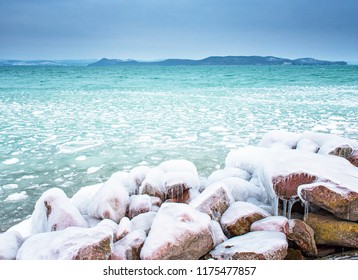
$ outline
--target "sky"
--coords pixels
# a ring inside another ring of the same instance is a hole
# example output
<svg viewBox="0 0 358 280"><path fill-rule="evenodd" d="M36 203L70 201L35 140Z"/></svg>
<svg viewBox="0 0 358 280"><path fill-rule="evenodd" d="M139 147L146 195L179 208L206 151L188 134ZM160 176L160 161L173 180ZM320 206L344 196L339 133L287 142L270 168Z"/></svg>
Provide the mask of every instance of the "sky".
<svg viewBox="0 0 358 280"><path fill-rule="evenodd" d="M332 60L358 61L358 0L178 0L174 1L168 0L0 0L0 59L88 59L113 58L147 60L171 58L185 58L198 59L214 55L270 55L289 58L309 57Z"/></svg>

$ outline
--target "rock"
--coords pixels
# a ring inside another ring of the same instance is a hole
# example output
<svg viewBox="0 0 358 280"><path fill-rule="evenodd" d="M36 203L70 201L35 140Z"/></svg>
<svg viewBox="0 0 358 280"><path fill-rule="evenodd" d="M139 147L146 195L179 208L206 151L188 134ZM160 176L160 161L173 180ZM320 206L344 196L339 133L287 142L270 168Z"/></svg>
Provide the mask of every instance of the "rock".
<svg viewBox="0 0 358 280"><path fill-rule="evenodd" d="M264 190L258 187L254 184L237 177L230 177L223 179L221 182L225 184L227 186L231 193L235 201L246 201L250 198L254 198L258 201L264 201L265 197Z"/></svg>
<svg viewBox="0 0 358 280"><path fill-rule="evenodd" d="M345 142L340 141L338 142L334 140L332 141L328 141L323 144L320 148L318 152L319 154L328 155L333 155L345 158L347 159L352 154L353 150L352 146Z"/></svg>
<svg viewBox="0 0 358 280"><path fill-rule="evenodd" d="M199 189L200 187L200 181L198 176L193 174L190 172L168 172L163 174L161 178L165 191L165 195L166 199L174 199L178 200L178 202L187 200L186 196L189 197L188 190L192 188Z"/></svg>
<svg viewBox="0 0 358 280"><path fill-rule="evenodd" d="M309 213L307 216L306 222L314 231L316 244L323 245L329 245L347 247L358 248L358 223L347 221L342 220L334 217L335 216L315 213Z"/></svg>
<svg viewBox="0 0 358 280"><path fill-rule="evenodd" d="M118 226L120 226L113 221L109 219L103 219L105 220L101 220L96 226L97 227L107 227L108 229L112 234L113 238L112 237L113 242L116 241L117 241L116 236L118 230Z"/></svg>
<svg viewBox="0 0 358 280"><path fill-rule="evenodd" d="M319 149L319 145L315 142L310 139L306 138L303 138L298 141L296 149L299 150L301 150L307 152L317 153L317 152Z"/></svg>
<svg viewBox="0 0 358 280"><path fill-rule="evenodd" d="M300 186L297 191L301 200L305 202L324 209L332 213L336 216L343 219L354 221L358 221L358 192L355 191L349 188L344 187L344 185L339 185L334 183L324 182L319 182Z"/></svg>
<svg viewBox="0 0 358 280"><path fill-rule="evenodd" d="M147 174L150 170L150 168L146 166L140 166L132 168L129 174L129 181L130 189L129 193L130 195L137 194L139 193L139 189L141 185L145 179Z"/></svg>
<svg viewBox="0 0 358 280"><path fill-rule="evenodd" d="M243 179L247 181L251 179L251 174L246 171L242 169L236 168L224 168L226 169L222 169L214 171L208 178L206 182L206 185L207 187L213 184L214 183L219 182L224 179L230 177L237 177Z"/></svg>
<svg viewBox="0 0 358 280"><path fill-rule="evenodd" d="M122 239L114 243L113 250L111 257L112 260L139 260L140 258L140 251L143 245L146 238L146 233L142 230L136 230L134 231L133 231L127 235Z"/></svg>
<svg viewBox="0 0 358 280"><path fill-rule="evenodd" d="M228 236L235 236L244 234L250 231L251 224L270 215L269 213L257 206L253 204L245 202L235 202L226 210L222 216L221 220L221 224L224 230Z"/></svg>
<svg viewBox="0 0 358 280"><path fill-rule="evenodd" d="M103 186L98 190L93 198L89 203L87 213L92 216L97 218L106 219L110 219L117 223L125 216L129 202L129 197L127 189L112 176L109 180L105 182Z"/></svg>
<svg viewBox="0 0 358 280"><path fill-rule="evenodd" d="M106 260L110 257L113 244L112 243L112 232L106 227L83 228L71 227L61 231L53 232L49 232L37 234L30 237L26 240L18 251L16 259L21 260L85 260Z"/></svg>
<svg viewBox="0 0 358 280"><path fill-rule="evenodd" d="M288 244L286 239L286 235L280 232L274 232L258 231L256 232L249 232L249 233L231 238L216 247L210 252L210 256L214 259L219 260L281 260L286 257L287 253Z"/></svg>
<svg viewBox="0 0 358 280"><path fill-rule="evenodd" d="M191 201L189 205L195 209L201 212L208 214L213 220L220 221L222 215L227 209L234 201L234 199L228 190L225 184L217 182L211 185L202 192L198 197Z"/></svg>
<svg viewBox="0 0 358 280"><path fill-rule="evenodd" d="M280 216L270 216L257 221L251 224L250 229L250 231L273 231L282 232L286 234L286 236L289 232L289 225L288 220L286 217Z"/></svg>
<svg viewBox="0 0 358 280"><path fill-rule="evenodd" d="M323 260L358 260L358 250L351 250L340 253L336 253L326 256L320 259Z"/></svg>
<svg viewBox="0 0 358 280"><path fill-rule="evenodd" d="M356 150L354 150L351 155L347 158L350 163L355 166L358 167L358 149Z"/></svg>
<svg viewBox="0 0 358 280"><path fill-rule="evenodd" d="M16 257L18 251L22 244L23 240L23 239L20 233L16 231L7 231L7 232L0 234L0 260L14 260Z"/></svg>
<svg viewBox="0 0 358 280"><path fill-rule="evenodd" d="M115 240L120 240L126 236L127 235L134 230L133 224L132 223L129 219L128 217L123 217L120 222L115 233Z"/></svg>
<svg viewBox="0 0 358 280"><path fill-rule="evenodd" d="M287 235L288 240L289 240L295 243L298 249L305 254L311 256L316 256L318 253L315 240L314 237L314 230L307 224L303 221L296 219L290 219L289 222L289 232Z"/></svg>
<svg viewBox="0 0 358 280"><path fill-rule="evenodd" d="M62 190L58 188L53 188L44 192L41 196L36 203L35 208L31 216L31 230L32 234L51 231L55 231L62 230L68 227L88 227L87 223L79 211L76 207L72 205L70 200Z"/></svg>
<svg viewBox="0 0 358 280"><path fill-rule="evenodd" d="M130 196L130 199L128 211L128 217L131 219L136 216L142 213L145 213L151 211L152 205L152 201L150 196L145 194L143 195L134 195Z"/></svg>
<svg viewBox="0 0 358 280"><path fill-rule="evenodd" d="M150 231L152 224L157 214L157 212L154 212L150 211L152 212L143 213L136 216L131 220L132 225L134 230L142 230L146 232L147 233Z"/></svg>
<svg viewBox="0 0 358 280"><path fill-rule="evenodd" d="M187 204L177 203L163 203L157 215L154 220L150 231L141 251L141 259L148 260L163 260L167 259L190 260L198 259L203 256L211 250L214 244L211 229L211 221L209 216L194 209Z"/></svg>
<svg viewBox="0 0 358 280"><path fill-rule="evenodd" d="M84 187L80 188L72 197L71 199L71 203L79 210L82 215L87 215L88 206L90 202L93 198L98 190L103 186L103 183L99 183L101 184L97 184Z"/></svg>
<svg viewBox="0 0 358 280"><path fill-rule="evenodd" d="M285 260L306 260L306 259L302 254L300 250L297 250L292 248L288 248L286 258L285 256Z"/></svg>
<svg viewBox="0 0 358 280"><path fill-rule="evenodd" d="M228 239L225 235L220 225L217 221L213 220L212 222L211 220L211 227L212 235L214 243L214 247L215 247L220 244L224 242Z"/></svg>
<svg viewBox="0 0 358 280"><path fill-rule="evenodd" d="M282 130L274 130L265 134L262 138L259 144L259 146L264 147L271 147L274 145L281 144L287 146L291 149L292 149L296 148L299 138L300 140L301 135L297 133L290 132Z"/></svg>
<svg viewBox="0 0 358 280"><path fill-rule="evenodd" d="M162 201L166 199L165 194L165 189L162 183L161 179L164 172L162 169L156 168L152 168L147 174L139 189L139 193L142 194L147 194L150 196L154 196L160 198Z"/></svg>
<svg viewBox="0 0 358 280"><path fill-rule="evenodd" d="M197 169L193 163L187 160L169 160L161 163L158 167L160 169L165 173L172 172L187 172L197 177L198 175Z"/></svg>

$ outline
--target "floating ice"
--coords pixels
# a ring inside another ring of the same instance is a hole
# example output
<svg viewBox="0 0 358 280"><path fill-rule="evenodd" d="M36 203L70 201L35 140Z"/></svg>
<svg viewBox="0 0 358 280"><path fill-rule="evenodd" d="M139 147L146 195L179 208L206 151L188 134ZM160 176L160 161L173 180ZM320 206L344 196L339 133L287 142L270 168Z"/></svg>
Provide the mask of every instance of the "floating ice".
<svg viewBox="0 0 358 280"><path fill-rule="evenodd" d="M95 167L89 167L87 170L87 174L91 174L95 173L100 170L103 166L99 166Z"/></svg>
<svg viewBox="0 0 358 280"><path fill-rule="evenodd" d="M7 202L14 201L23 200L28 198L28 193L27 195L26 191L20 191L22 192L12 194L7 197L4 201Z"/></svg>
<svg viewBox="0 0 358 280"><path fill-rule="evenodd" d="M10 158L12 159L8 159L2 162L3 164L7 165L11 165L15 164L19 162L19 159L17 158Z"/></svg>
<svg viewBox="0 0 358 280"><path fill-rule="evenodd" d="M86 156L82 155L83 156L79 156L74 159L77 161L84 161L88 158Z"/></svg>
<svg viewBox="0 0 358 280"><path fill-rule="evenodd" d="M6 185L2 185L1 189L2 187L3 190L14 189L18 188L18 185L16 184L5 184Z"/></svg>

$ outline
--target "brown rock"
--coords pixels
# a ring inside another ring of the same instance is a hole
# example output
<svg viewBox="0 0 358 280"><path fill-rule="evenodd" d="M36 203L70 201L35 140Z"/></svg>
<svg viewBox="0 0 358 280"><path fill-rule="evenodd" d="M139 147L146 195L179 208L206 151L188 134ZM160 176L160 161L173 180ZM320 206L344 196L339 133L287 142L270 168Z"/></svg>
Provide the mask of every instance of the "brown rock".
<svg viewBox="0 0 358 280"><path fill-rule="evenodd" d="M292 248L288 248L287 253L287 257L286 255L285 260L306 260L306 259L302 254L300 250L297 250Z"/></svg>
<svg viewBox="0 0 358 280"><path fill-rule="evenodd" d="M111 255L111 259L114 260L139 260L140 258L140 251L143 245L146 238L146 233L142 230L137 230L133 231L127 235L122 239L114 243L113 250Z"/></svg>
<svg viewBox="0 0 358 280"><path fill-rule="evenodd" d="M250 227L252 223L259 220L271 215L268 212L257 206L251 203L238 201L234 203L226 210L222 216L221 220L221 224L224 230L230 236L236 236L244 234L250 231Z"/></svg>
<svg viewBox="0 0 358 280"><path fill-rule="evenodd" d="M315 232L315 240L317 244L324 245L328 245L358 248L358 223L346 221L337 218L331 215L327 215L314 213L309 213L307 217L306 222Z"/></svg>
<svg viewBox="0 0 358 280"><path fill-rule="evenodd" d="M128 217L131 219L139 214L148 212L151 210L152 204L151 197L148 195L144 194L142 195L134 195L130 196L130 198L128 210Z"/></svg>
<svg viewBox="0 0 358 280"><path fill-rule="evenodd" d="M292 219L290 220L289 221L289 232L287 236L288 240L293 241L297 246L299 250L307 255L315 256L318 253L314 237L314 232L312 228L304 222L300 220L296 219Z"/></svg>
<svg viewBox="0 0 358 280"><path fill-rule="evenodd" d="M358 150L354 150L347 159L348 159L349 162L355 166L358 167Z"/></svg>
<svg viewBox="0 0 358 280"><path fill-rule="evenodd" d="M326 210L332 213L336 216L340 218L349 220L354 221L358 221L358 193L352 190L336 184L323 182L320 182L301 186L298 190L299 195L301 199Z"/></svg>

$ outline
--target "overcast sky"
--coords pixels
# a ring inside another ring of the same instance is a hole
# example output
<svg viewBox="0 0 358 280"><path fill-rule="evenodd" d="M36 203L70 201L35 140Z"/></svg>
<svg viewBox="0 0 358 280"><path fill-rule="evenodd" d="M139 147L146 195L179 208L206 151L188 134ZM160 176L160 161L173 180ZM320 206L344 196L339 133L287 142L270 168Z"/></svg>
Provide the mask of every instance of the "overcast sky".
<svg viewBox="0 0 358 280"><path fill-rule="evenodd" d="M307 57L335 60L358 61L358 0L352 0L134 0L0 0L0 59L68 59L131 58L145 60L169 58L202 58L213 55L271 55L290 58Z"/></svg>

